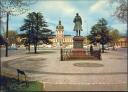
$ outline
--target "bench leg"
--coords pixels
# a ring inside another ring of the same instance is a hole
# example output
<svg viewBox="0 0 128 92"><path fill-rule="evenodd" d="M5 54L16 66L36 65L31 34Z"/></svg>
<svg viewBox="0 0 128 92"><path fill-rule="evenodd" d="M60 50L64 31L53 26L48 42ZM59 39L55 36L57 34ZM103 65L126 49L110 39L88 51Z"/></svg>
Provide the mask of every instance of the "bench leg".
<svg viewBox="0 0 128 92"><path fill-rule="evenodd" d="M28 84L28 82L25 74L25 80L26 86L30 86Z"/></svg>
<svg viewBox="0 0 128 92"><path fill-rule="evenodd" d="M19 81L19 72L18 74L18 83Z"/></svg>

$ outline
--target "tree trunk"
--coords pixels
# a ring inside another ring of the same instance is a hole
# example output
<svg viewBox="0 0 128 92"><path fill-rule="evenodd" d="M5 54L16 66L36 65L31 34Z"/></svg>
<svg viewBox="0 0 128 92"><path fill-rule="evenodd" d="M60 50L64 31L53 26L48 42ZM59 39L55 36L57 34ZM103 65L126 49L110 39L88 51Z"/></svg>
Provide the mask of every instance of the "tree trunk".
<svg viewBox="0 0 128 92"><path fill-rule="evenodd" d="M115 50L115 43L113 43L113 50Z"/></svg>
<svg viewBox="0 0 128 92"><path fill-rule="evenodd" d="M28 38L29 40L29 44L28 49L30 53L30 29L29 31Z"/></svg>
<svg viewBox="0 0 128 92"><path fill-rule="evenodd" d="M37 46L35 42L34 47L35 55L37 52Z"/></svg>
<svg viewBox="0 0 128 92"><path fill-rule="evenodd" d="M28 49L30 53L30 41L29 44Z"/></svg>
<svg viewBox="0 0 128 92"><path fill-rule="evenodd" d="M39 31L38 26L38 21L36 27L37 32L36 33L35 46L35 55L37 53L37 49L38 37L38 29ZM38 12L37 14L37 22L38 20Z"/></svg>
<svg viewBox="0 0 128 92"><path fill-rule="evenodd" d="M104 44L102 44L102 53L104 53Z"/></svg>

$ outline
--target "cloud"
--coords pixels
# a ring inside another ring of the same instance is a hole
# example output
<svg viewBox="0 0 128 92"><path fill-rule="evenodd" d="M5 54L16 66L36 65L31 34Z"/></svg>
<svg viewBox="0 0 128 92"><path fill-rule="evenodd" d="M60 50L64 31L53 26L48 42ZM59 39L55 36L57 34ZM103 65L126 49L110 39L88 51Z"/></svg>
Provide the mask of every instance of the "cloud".
<svg viewBox="0 0 128 92"><path fill-rule="evenodd" d="M76 8L69 4L68 2L64 1L47 1L43 2L45 1L41 1L36 4L37 5L37 9L40 11L43 11L48 12L46 11L53 13L54 11L57 15L58 12L58 14L62 14L66 15L71 16L75 13L76 13Z"/></svg>
<svg viewBox="0 0 128 92"><path fill-rule="evenodd" d="M76 13L78 12L82 18L83 23L82 28L83 26L83 32L80 34L85 35L89 34L90 31L92 26L98 21L98 19L103 17L104 18L108 21L108 24L112 25L112 27L116 28L122 31L119 32L124 32L125 30L123 25L122 27L119 23L118 25L119 22L115 22L114 20L116 19L112 19L111 14L112 11L113 13L113 7L117 6L116 5L115 3L111 8L109 5L109 1L111 0L82 0L75 2L77 1L71 0L67 1L61 0L41 0L35 4L33 4L30 8L30 9L27 13L17 16L11 17L10 15L10 23L9 27L11 27L10 29L20 30L19 29L19 27L24 23L24 19L28 13L29 12L41 12L43 14L44 18L48 23L50 29L54 31L55 31L56 27L58 24L59 16L61 19L63 27L64 25L65 34L75 34L75 32L73 30L74 25L73 22L73 18L74 18ZM6 21L6 18L5 19Z"/></svg>
<svg viewBox="0 0 128 92"><path fill-rule="evenodd" d="M90 7L90 11L93 12L97 12L104 9L106 6L107 8L107 4L108 5L110 0L98 0L97 2Z"/></svg>
<svg viewBox="0 0 128 92"><path fill-rule="evenodd" d="M72 22L74 17L77 11L78 13L80 10L69 2L63 0L57 1L59 0L55 1L56 0L52 1L43 1L43 0L35 4L35 9L34 7L33 11L40 12L44 15L45 19L48 23L51 23L55 25L48 24L50 29L52 29L54 32L56 29L56 25L58 25L58 22L59 18L61 19L62 23L65 28L65 32L68 33L70 33L69 30L72 30L73 22ZM80 15L82 16L81 12Z"/></svg>
<svg viewBox="0 0 128 92"><path fill-rule="evenodd" d="M96 2L89 7L90 13L89 11L90 16L93 16L94 18L98 18L98 19L103 17L104 18L107 20L111 20L112 18L112 16L114 12L116 7L116 3L111 3L111 0L97 0Z"/></svg>

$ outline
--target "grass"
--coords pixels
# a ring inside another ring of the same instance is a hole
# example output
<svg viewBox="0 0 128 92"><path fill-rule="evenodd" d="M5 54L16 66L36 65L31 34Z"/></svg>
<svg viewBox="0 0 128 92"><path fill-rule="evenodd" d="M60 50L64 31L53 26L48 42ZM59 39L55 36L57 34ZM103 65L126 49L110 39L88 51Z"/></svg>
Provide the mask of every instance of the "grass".
<svg viewBox="0 0 128 92"><path fill-rule="evenodd" d="M14 78L11 78L3 76L0 78L1 86L3 86L2 89L5 90L7 91L5 92L24 92L28 91L26 92L38 91L42 91L43 89L43 84L37 81L30 81L26 82L29 84L27 86L25 82L26 81L21 81L21 79L19 83L18 80Z"/></svg>
<svg viewBox="0 0 128 92"><path fill-rule="evenodd" d="M29 85L30 86L19 89L15 90L18 91L20 91L24 92L25 91L30 91L28 92L33 91L42 91L42 86L44 86L40 83L36 81L31 81L30 83L29 81Z"/></svg>

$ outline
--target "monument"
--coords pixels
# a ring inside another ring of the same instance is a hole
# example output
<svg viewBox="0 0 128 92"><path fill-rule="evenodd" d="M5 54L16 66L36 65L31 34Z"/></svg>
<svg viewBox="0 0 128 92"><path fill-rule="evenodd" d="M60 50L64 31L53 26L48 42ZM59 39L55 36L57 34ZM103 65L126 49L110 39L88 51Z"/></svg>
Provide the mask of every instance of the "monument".
<svg viewBox="0 0 128 92"><path fill-rule="evenodd" d="M78 13L76 13L76 15L73 21L75 23L74 30L75 32L76 30L76 36L80 36L80 32L82 31L82 20Z"/></svg>
<svg viewBox="0 0 128 92"><path fill-rule="evenodd" d="M82 20L78 13L76 13L76 15L73 21L75 23L74 28L75 33L76 31L76 36L73 37L73 48L71 58L76 59L84 59L86 55L86 51L84 50L83 45L84 38L85 37L81 36L80 32L81 33L82 30L83 32L82 27Z"/></svg>
<svg viewBox="0 0 128 92"><path fill-rule="evenodd" d="M97 51L91 50L91 52L88 52L88 51L84 49L83 44L84 38L85 37L81 36L81 31L83 31L82 26L82 19L77 12L76 15L73 21L75 25L74 24L74 29L72 29L76 32L76 36L73 37L73 48L69 50L65 50L61 49L61 61L66 60L70 60L77 59L81 60L81 59L85 60L90 59L99 59L100 61L101 57L100 51Z"/></svg>

